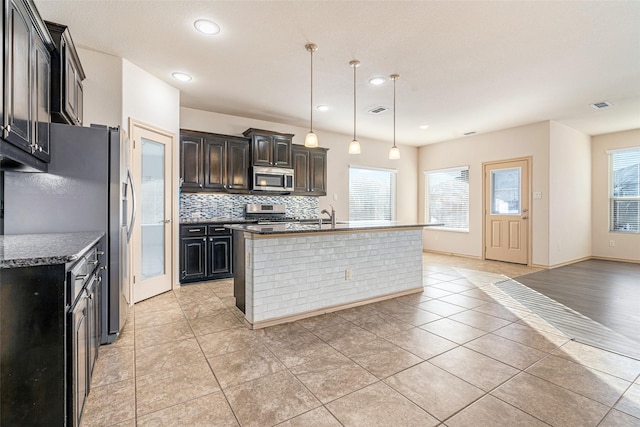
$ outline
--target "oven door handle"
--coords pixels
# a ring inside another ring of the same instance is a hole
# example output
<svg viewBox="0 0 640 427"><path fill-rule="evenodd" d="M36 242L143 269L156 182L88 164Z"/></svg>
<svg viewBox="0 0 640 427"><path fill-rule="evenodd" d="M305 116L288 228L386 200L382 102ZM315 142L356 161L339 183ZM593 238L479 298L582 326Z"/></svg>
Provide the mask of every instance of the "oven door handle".
<svg viewBox="0 0 640 427"><path fill-rule="evenodd" d="M130 222L127 228L127 242L129 242L132 234L136 215L137 207L136 194L133 180L131 175L130 168L127 171L127 179L130 183L132 202L132 210Z"/></svg>

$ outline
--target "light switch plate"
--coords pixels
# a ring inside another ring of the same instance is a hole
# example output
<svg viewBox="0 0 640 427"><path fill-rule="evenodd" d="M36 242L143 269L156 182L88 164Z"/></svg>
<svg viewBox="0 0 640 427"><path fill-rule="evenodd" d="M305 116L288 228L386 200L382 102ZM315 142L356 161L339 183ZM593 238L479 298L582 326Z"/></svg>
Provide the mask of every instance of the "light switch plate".
<svg viewBox="0 0 640 427"><path fill-rule="evenodd" d="M541 199L542 197L542 193L540 192L533 192L533 198L536 199Z"/></svg>

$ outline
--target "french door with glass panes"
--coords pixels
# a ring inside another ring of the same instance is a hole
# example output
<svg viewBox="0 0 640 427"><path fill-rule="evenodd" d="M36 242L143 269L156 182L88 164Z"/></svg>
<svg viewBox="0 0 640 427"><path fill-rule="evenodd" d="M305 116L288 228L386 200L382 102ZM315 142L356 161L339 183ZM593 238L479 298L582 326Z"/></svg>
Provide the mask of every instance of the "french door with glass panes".
<svg viewBox="0 0 640 427"><path fill-rule="evenodd" d="M132 138L132 161L131 168L136 190L136 205L137 218L134 223L132 238L132 273L133 303L135 303L172 289L172 203L173 199L171 181L173 144L174 138L171 133L131 120L130 127Z"/></svg>

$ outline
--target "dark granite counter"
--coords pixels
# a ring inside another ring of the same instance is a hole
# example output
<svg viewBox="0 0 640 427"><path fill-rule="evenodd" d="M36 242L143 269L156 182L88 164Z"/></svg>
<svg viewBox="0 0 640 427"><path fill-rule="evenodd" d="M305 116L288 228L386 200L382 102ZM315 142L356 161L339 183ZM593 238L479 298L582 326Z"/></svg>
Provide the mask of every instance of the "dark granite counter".
<svg viewBox="0 0 640 427"><path fill-rule="evenodd" d="M326 232L325 233L374 230L413 229L434 226L442 226L442 224L425 224L403 223L392 221L364 221L344 222L340 221L334 227L329 223L320 224L316 223L292 222L265 224L226 224L226 228L262 235L303 233Z"/></svg>
<svg viewBox="0 0 640 427"><path fill-rule="evenodd" d="M79 256L96 243L105 235L101 232L81 232L75 233L30 234L10 235L0 235L0 269L44 265L65 264L77 260Z"/></svg>

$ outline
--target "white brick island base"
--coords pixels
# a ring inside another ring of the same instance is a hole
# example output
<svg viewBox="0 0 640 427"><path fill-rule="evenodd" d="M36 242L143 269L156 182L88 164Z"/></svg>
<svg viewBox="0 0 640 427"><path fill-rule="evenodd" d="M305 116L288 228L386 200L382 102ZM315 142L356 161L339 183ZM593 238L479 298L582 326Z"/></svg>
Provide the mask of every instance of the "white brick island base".
<svg viewBox="0 0 640 427"><path fill-rule="evenodd" d="M399 296L422 291L422 228L388 229L341 232L317 232L267 235L234 231L234 258L236 262L235 293L238 293L239 280L244 282L244 310L246 319L254 329Z"/></svg>

